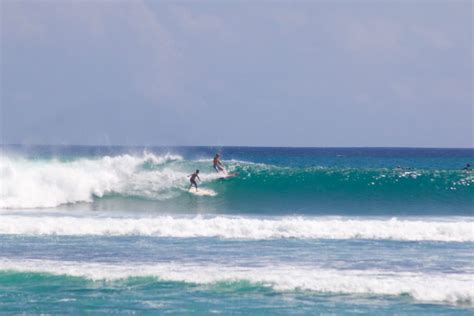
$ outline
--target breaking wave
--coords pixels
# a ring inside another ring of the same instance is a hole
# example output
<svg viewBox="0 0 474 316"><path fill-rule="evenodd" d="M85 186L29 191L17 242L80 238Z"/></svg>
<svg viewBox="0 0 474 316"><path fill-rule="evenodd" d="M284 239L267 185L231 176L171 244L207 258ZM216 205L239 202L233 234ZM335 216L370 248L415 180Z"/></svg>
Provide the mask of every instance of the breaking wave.
<svg viewBox="0 0 474 316"><path fill-rule="evenodd" d="M248 205L255 205L259 201L275 201L276 205L286 203L296 205L309 201L308 205L331 203L335 201L344 201L348 204L384 201L394 204L400 202L410 203L419 201L450 206L456 205L466 210L466 205L472 205L474 193L474 174L455 170L404 170L382 169L297 167L284 167L233 160L226 162L227 169L240 175L225 182L215 181L218 177L212 168L210 159L186 160L180 156L171 154L157 155L146 152L140 155L103 156L94 158L56 159L35 159L5 155L0 156L0 208L44 208L80 202L92 202L112 195L127 199L148 199L159 201L178 199L183 196L189 183L186 176L195 169L201 169L201 177L204 186L212 187L219 199L236 204L250 201Z"/></svg>
<svg viewBox="0 0 474 316"><path fill-rule="evenodd" d="M137 196L166 199L173 196L169 189L181 185L187 174L183 171L167 168L166 165L173 162L182 160L181 156L169 155L158 156L151 154L145 153L141 156L124 155L113 157L107 156L95 159L80 159L71 161L51 160L31 160L9 157L0 157L0 175L2 184L0 194L0 208L28 208L53 207L63 204L82 202L92 202L94 197L99 198L110 193L120 194L126 196Z"/></svg>
<svg viewBox="0 0 474 316"><path fill-rule="evenodd" d="M214 284L222 282L229 283L243 281L270 287L278 291L286 291L303 290L324 293L358 294L367 295L408 295L417 301L439 302L468 305L473 305L474 299L474 279L472 275L466 274L449 274L396 272L373 270L333 270L302 266L284 266L280 265L253 267L213 265L196 265L172 263L168 264L160 263L151 265L143 264L136 264L118 265L112 264L40 260L23 260L19 261L4 259L0 259L0 271L6 272L11 271L26 273L44 273L79 277L94 280L103 280L108 281L138 277L153 277L158 280L173 281L200 284Z"/></svg>
<svg viewBox="0 0 474 316"><path fill-rule="evenodd" d="M131 235L138 236L169 237L181 238L210 237L253 240L266 239L294 238L303 239L363 239L386 240L417 241L470 242L474 242L474 220L463 218L449 220L429 219L368 219L317 217L281 217L265 218L226 216L201 217L203 216L187 217L157 216L153 217L89 217L2 215L0 223L0 234L21 235L68 235L73 236L96 235L123 236Z"/></svg>

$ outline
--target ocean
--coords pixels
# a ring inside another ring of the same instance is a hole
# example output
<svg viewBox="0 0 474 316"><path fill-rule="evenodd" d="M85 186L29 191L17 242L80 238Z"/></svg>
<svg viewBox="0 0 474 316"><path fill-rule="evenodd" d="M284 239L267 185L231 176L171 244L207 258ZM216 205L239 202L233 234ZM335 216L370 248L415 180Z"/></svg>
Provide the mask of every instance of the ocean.
<svg viewBox="0 0 474 316"><path fill-rule="evenodd" d="M472 315L474 310L474 173L461 169L474 161L474 149L348 148L164 147L62 146L25 146L3 145L0 151L0 314L70 314L85 313L197 315L331 315L348 314L399 315ZM238 176L223 178L212 169L212 158L216 152L221 154L225 168ZM199 188L211 194L197 195L188 191L190 173L200 169Z"/></svg>

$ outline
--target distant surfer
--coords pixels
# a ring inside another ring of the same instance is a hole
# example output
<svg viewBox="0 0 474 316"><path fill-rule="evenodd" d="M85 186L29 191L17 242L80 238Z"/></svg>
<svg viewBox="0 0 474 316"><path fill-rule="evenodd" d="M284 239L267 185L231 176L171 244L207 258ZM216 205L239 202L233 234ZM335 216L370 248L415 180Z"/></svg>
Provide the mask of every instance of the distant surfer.
<svg viewBox="0 0 474 316"><path fill-rule="evenodd" d="M222 171L222 172L226 172L225 171L224 167L221 161L220 155L217 152L213 160L213 167L216 171L218 173Z"/></svg>
<svg viewBox="0 0 474 316"><path fill-rule="evenodd" d="M199 174L199 170L196 170L195 173L187 176L190 177L190 185L188 190L189 190L193 187L191 186L195 186L197 192L198 190L198 186L196 181L196 177L200 182L201 180L198 175Z"/></svg>
<svg viewBox="0 0 474 316"><path fill-rule="evenodd" d="M465 164L467 165L461 170L472 171L472 168L470 163Z"/></svg>

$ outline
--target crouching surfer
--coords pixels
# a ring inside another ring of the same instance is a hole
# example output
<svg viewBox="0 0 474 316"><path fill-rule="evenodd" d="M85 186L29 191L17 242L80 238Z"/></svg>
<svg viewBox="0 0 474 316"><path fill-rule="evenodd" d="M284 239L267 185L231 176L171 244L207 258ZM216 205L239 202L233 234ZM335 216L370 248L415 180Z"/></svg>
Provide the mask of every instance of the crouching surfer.
<svg viewBox="0 0 474 316"><path fill-rule="evenodd" d="M190 177L190 185L188 190L189 190L193 187L191 186L195 186L197 192L198 190L198 186L196 180L197 178L200 182L201 180L198 175L199 174L199 170L196 170L195 173L187 176Z"/></svg>

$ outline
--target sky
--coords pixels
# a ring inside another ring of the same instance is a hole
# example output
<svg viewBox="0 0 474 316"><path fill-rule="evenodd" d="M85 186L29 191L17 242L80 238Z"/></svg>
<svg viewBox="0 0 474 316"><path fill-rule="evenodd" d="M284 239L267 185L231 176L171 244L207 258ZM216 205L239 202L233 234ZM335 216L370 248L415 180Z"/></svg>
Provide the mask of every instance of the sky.
<svg viewBox="0 0 474 316"><path fill-rule="evenodd" d="M28 1L0 0L1 10L0 49L0 136L2 144L165 145L368 147L473 147L473 6L471 1L400 0L396 1L252 1L248 0L234 1Z"/></svg>

